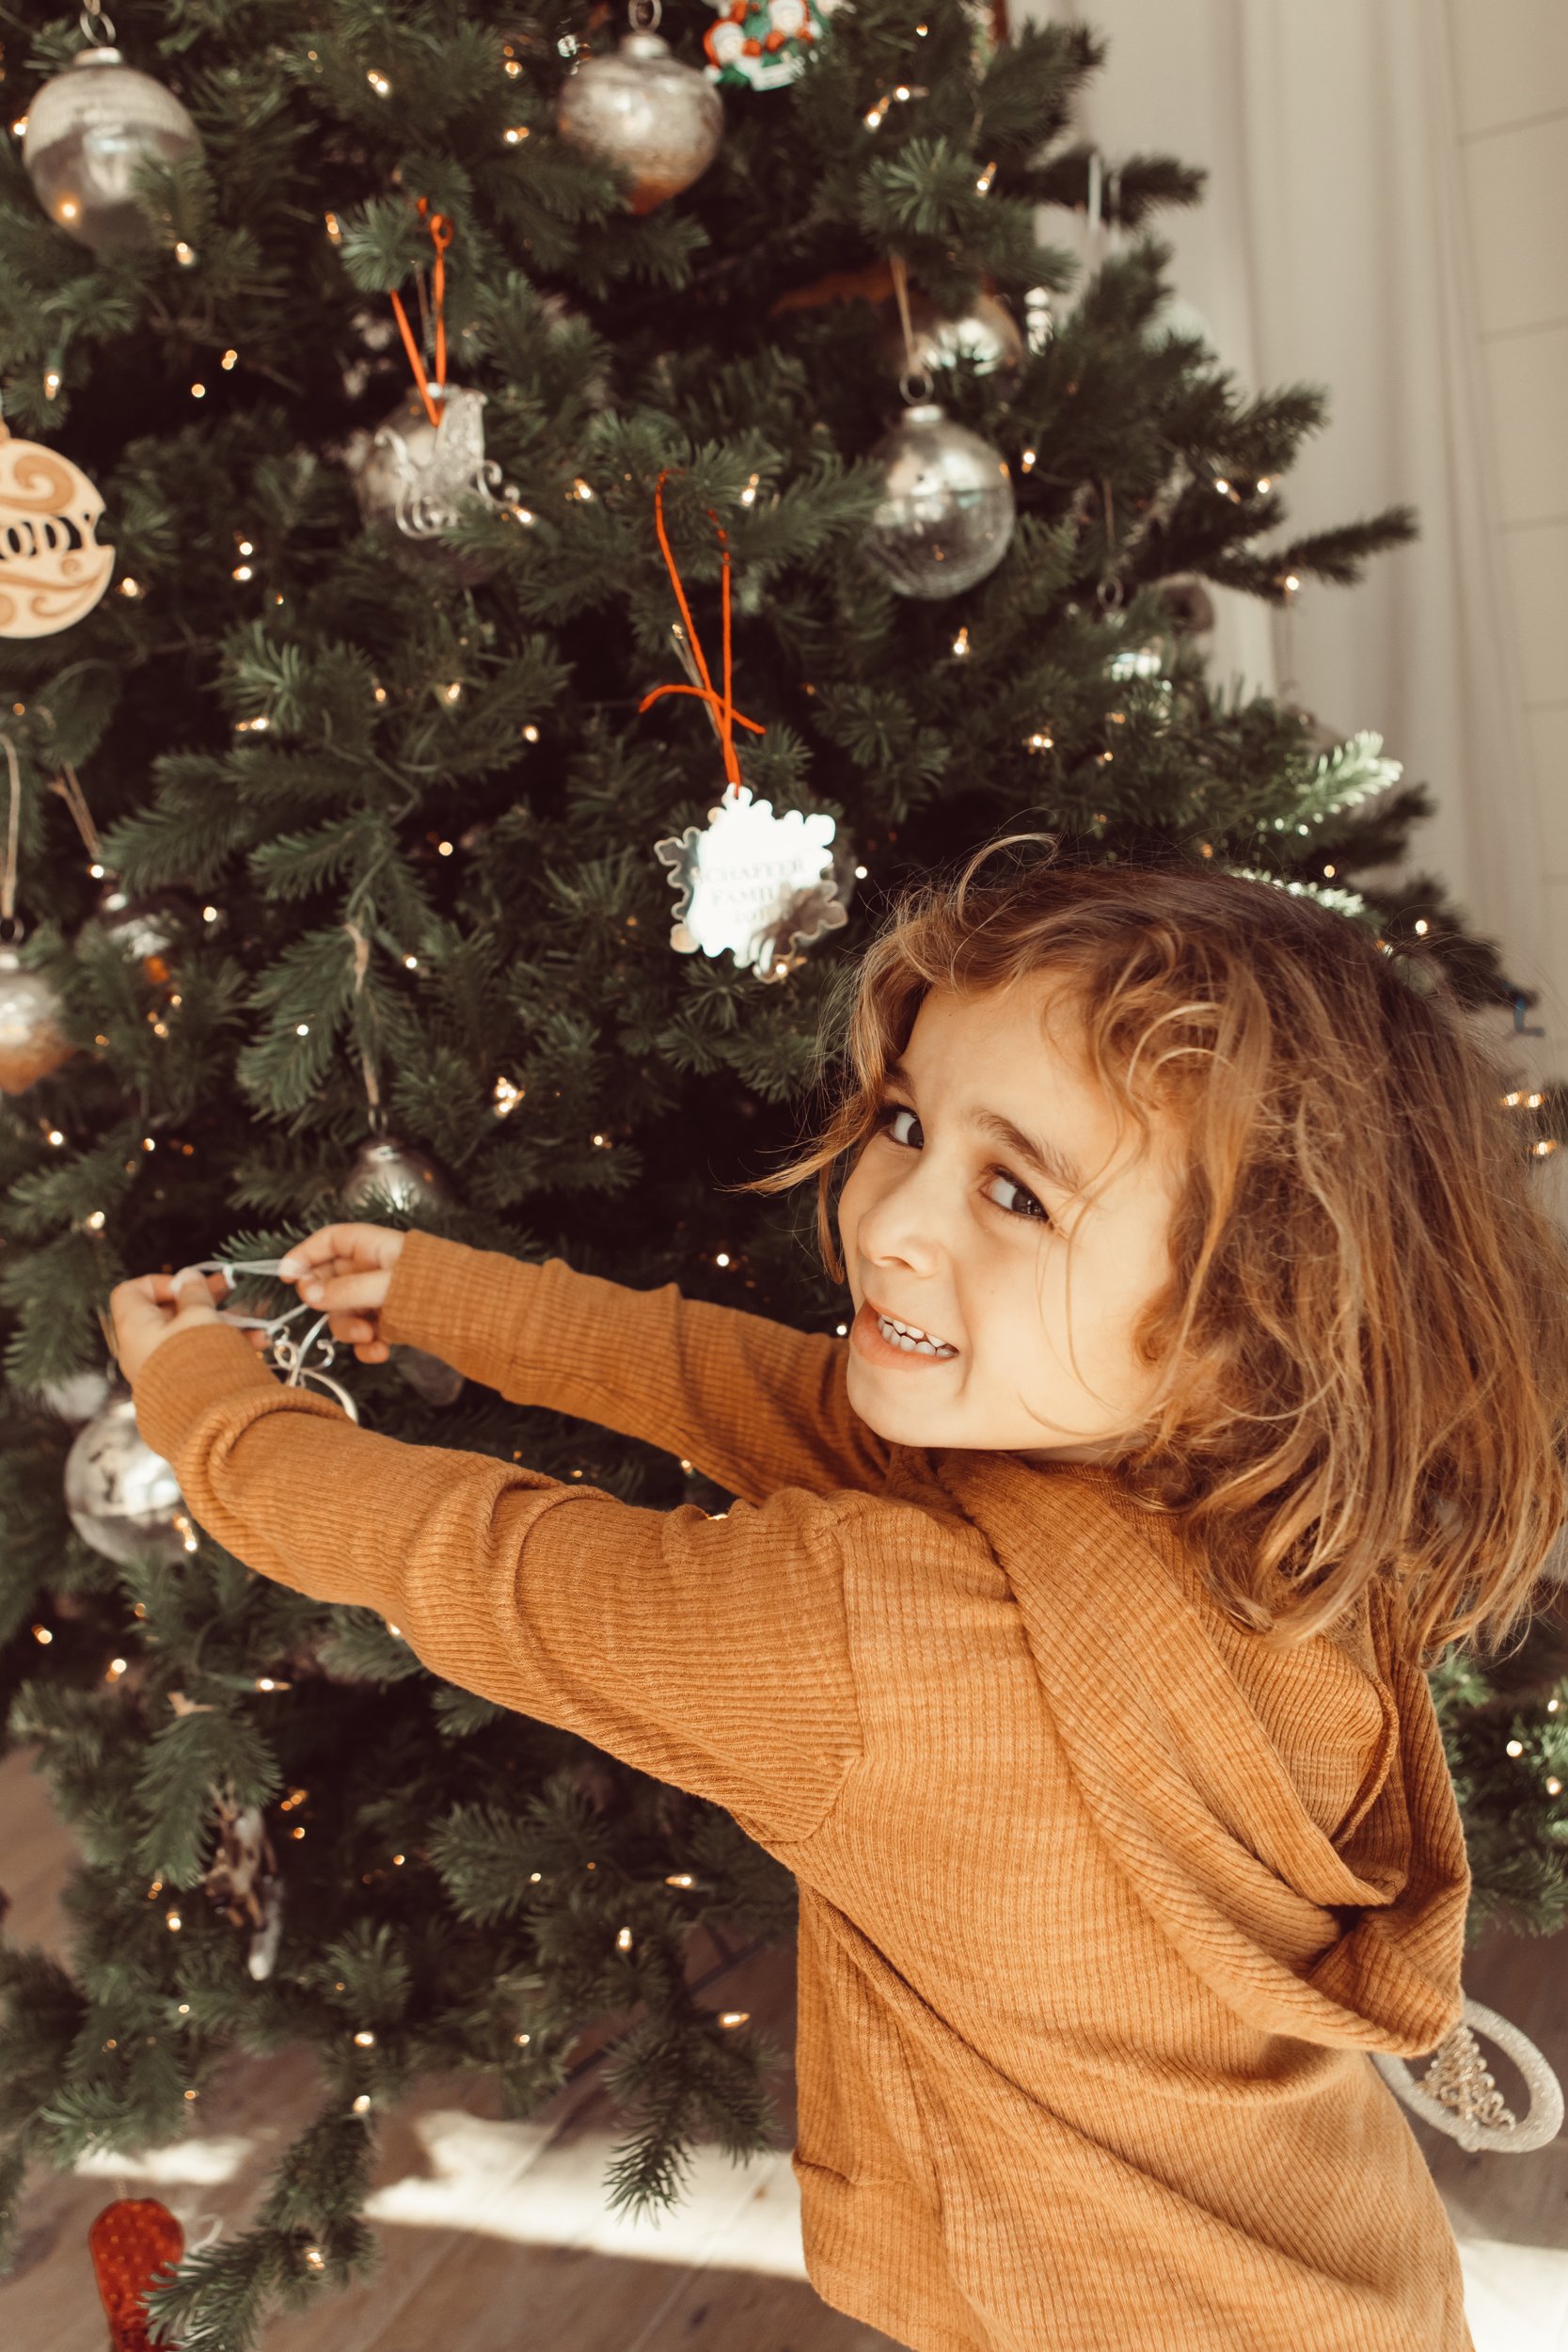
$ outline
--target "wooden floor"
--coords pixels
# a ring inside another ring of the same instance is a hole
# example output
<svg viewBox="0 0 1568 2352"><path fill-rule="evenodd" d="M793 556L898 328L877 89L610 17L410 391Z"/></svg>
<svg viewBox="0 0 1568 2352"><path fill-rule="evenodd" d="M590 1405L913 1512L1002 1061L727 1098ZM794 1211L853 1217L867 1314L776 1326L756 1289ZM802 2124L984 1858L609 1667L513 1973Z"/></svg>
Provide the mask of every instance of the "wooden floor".
<svg viewBox="0 0 1568 2352"><path fill-rule="evenodd" d="M521 2344L574 2352L881 2352L893 2340L823 2304L803 2275L797 2186L788 2158L794 2132L793 2081L786 2070L771 2079L782 2120L779 2152L741 2167L706 2149L674 2214L633 2224L606 2211L602 2177L622 2127L592 2071L524 2122L498 2122L494 2104L469 2083L428 2083L385 2129L372 2208L384 2259L374 2280L267 2327L260 2352L516 2352ZM95 2160L68 2176L34 2172L24 2201L19 2262L0 2286L0 2343L8 2352L104 2352L106 2330L85 2244L90 2220L116 2195L155 2194L178 2215L191 2245L247 2223L272 2161L318 2103L313 2062L300 2054L277 2061L238 2061L204 2101L200 2127L187 2141L136 2160ZM1467 2309L1478 2352L1568 2352L1568 2136L1527 2156L1467 2155L1449 2139L1412 2122L1444 2195L1465 2264ZM24 1752L0 1762L0 1883L10 1899L7 1939L66 1951L56 1898L72 1851ZM1472 1956L1465 1980L1473 1996L1515 2021L1568 2080L1568 1936L1539 1941L1495 1935ZM794 1957L777 1951L740 1961L704 1993L715 2004L743 2009L781 2049L794 2050ZM1523 2090L1506 2061L1496 2061L1498 2089L1522 2114Z"/></svg>

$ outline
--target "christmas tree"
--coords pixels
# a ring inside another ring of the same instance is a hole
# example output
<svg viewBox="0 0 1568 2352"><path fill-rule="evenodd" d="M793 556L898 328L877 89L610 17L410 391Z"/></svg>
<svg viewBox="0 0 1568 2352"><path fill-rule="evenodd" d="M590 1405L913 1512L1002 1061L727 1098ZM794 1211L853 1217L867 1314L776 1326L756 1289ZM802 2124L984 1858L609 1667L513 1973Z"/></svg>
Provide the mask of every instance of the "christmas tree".
<svg viewBox="0 0 1568 2352"><path fill-rule="evenodd" d="M1431 804L1367 732L1328 742L1309 716L1205 676L1205 582L1281 602L1414 535L1406 510L1291 538L1278 485L1327 405L1312 387L1246 397L1200 342L1162 326L1169 254L1148 224L1200 194L1200 175L1161 155L1101 160L1072 135L1073 99L1104 56L1084 26L1006 26L961 0L671 9L668 56L598 8L538 0L500 14L456 0L125 0L114 68L68 13L8 35L0 223L3 747L9 832L0 967L2 1660L9 1739L32 1742L85 1857L70 1887L74 1966L1 1949L0 2187L13 2207L27 2166L169 2138L229 2052L313 2043L328 2095L252 2232L187 2261L153 2309L194 2343L249 2347L272 2305L345 2280L374 2252L361 2215L381 2113L423 2069L485 2072L521 2116L557 2089L588 2029L640 2009L606 2061L628 2120L606 2194L631 2209L672 2201L697 2135L739 2153L770 2145L765 2045L718 2018L683 1973L694 1923L768 1941L791 1933L794 1882L724 1814L428 1676L388 1625L268 1584L202 1537L103 1378L103 1305L116 1279L206 1256L261 1264L331 1216L355 1213L832 1331L845 1311L810 1249L810 1203L738 1191L792 1142L832 1049L837 981L899 883L1024 820L1091 858L1212 862L1315 895L1401 953L1431 959L1477 1009L1528 1001L1430 876L1377 885ZM1433 1674L1477 1864L1476 1916L1542 1930L1568 1916L1561 1657L1538 1646L1505 1679L1454 1656ZM687 1464L591 1424L513 1408L409 1355L335 1371L366 1423L418 1443L485 1451L657 1507L727 1500ZM727 564L745 790L832 845L771 931L705 933L700 846L725 776L708 709L653 691L720 668ZM44 526L16 519L21 443L78 468ZM1114 242L1086 274L1052 237L1094 195ZM1552 1149L1561 1107L1554 1091L1518 1099L1521 1153ZM63 548L76 611L39 604ZM90 94L123 128L95 149Z"/></svg>

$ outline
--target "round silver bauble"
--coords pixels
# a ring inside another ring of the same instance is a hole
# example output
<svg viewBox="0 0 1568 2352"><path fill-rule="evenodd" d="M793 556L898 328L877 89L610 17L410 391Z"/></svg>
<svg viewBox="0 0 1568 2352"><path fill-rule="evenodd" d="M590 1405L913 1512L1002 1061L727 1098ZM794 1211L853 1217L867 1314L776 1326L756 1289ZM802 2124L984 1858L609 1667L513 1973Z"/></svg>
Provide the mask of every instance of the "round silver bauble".
<svg viewBox="0 0 1568 2352"><path fill-rule="evenodd" d="M958 317L945 317L927 294L911 293L911 336L907 342L897 312L879 342L879 356L893 373L900 377L911 370L930 375L967 360L977 374L1015 373L1024 356L1024 338L1006 308L990 294L978 293Z"/></svg>
<svg viewBox="0 0 1568 2352"><path fill-rule="evenodd" d="M0 1093L18 1095L68 1060L74 1050L62 1032L63 1007L57 993L42 974L24 968L15 947L0 945Z"/></svg>
<svg viewBox="0 0 1568 2352"><path fill-rule="evenodd" d="M619 167L627 180L627 208L637 215L647 213L693 183L711 165L723 136L723 104L716 89L700 72L680 62L658 34L636 30L623 38L614 56L584 59L564 81L558 99L556 119L559 135L579 149Z"/></svg>
<svg viewBox="0 0 1568 2352"><path fill-rule="evenodd" d="M450 1190L439 1168L428 1154L392 1136L371 1136L359 1147L340 1192L346 1206L359 1209L379 1197L400 1210L414 1210L425 1202L439 1203L450 1200Z"/></svg>
<svg viewBox="0 0 1568 2352"><path fill-rule="evenodd" d="M199 135L182 104L155 79L126 65L119 51L102 46L82 51L67 70L39 89L27 110L23 160L38 198L52 218L77 241L97 252L145 248L156 243L157 230L134 199L137 173L144 163L172 164L200 148Z"/></svg>
<svg viewBox="0 0 1568 2352"><path fill-rule="evenodd" d="M340 1191L347 1207L361 1208L379 1199L402 1210L410 1211L426 1202L440 1203L451 1200L450 1188L439 1168L427 1153L392 1136L369 1137L360 1147ZM463 1375L429 1352L403 1343L390 1347L389 1359L402 1377L424 1401L435 1406L451 1405L462 1389Z"/></svg>
<svg viewBox="0 0 1568 2352"><path fill-rule="evenodd" d="M108 1373L93 1368L42 1385L33 1392L40 1404L59 1419L71 1424L81 1424L97 1414L112 1393L114 1383Z"/></svg>
<svg viewBox="0 0 1568 2352"><path fill-rule="evenodd" d="M134 1400L129 1393L115 1394L78 1432L66 1458L63 1496L76 1533L98 1552L124 1565L150 1556L170 1563L184 1559L196 1547L196 1538L173 1469L146 1444L136 1426Z"/></svg>
<svg viewBox="0 0 1568 2352"><path fill-rule="evenodd" d="M1006 459L982 437L955 423L938 404L914 405L871 453L886 467L885 494L872 519L865 548L898 595L938 600L958 594L992 573L1006 552L1014 528L1015 505Z"/></svg>

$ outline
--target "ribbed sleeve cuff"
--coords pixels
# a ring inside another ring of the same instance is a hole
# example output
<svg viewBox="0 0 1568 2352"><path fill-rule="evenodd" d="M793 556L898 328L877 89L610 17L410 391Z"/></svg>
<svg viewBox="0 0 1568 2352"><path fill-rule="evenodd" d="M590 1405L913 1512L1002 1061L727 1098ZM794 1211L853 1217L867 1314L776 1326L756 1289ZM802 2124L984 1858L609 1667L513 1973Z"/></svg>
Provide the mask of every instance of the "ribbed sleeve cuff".
<svg viewBox="0 0 1568 2352"><path fill-rule="evenodd" d="M411 1231L395 1263L380 1317L381 1336L389 1343L417 1345L486 1386L504 1388L520 1350L526 1353L526 1332L543 1271L541 1265Z"/></svg>
<svg viewBox="0 0 1568 2352"><path fill-rule="evenodd" d="M248 1391L279 1385L242 1333L221 1325L201 1325L165 1340L147 1360L132 1386L137 1424L144 1440L163 1458L172 1462L198 1418L218 1400Z"/></svg>

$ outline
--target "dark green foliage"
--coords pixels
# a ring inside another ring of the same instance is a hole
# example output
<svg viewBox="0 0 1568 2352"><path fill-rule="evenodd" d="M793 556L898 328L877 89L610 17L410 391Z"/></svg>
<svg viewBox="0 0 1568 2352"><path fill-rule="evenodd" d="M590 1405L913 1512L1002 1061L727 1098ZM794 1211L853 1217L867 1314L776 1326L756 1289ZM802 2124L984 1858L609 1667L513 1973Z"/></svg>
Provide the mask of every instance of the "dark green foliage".
<svg viewBox="0 0 1568 2352"><path fill-rule="evenodd" d="M72 1533L59 1492L71 1431L53 1385L104 1360L100 1311L118 1278L220 1252L267 1258L333 1214L376 1096L394 1128L437 1155L450 1197L388 1221L831 1330L843 1305L814 1260L808 1199L759 1202L726 1190L796 1139L850 959L898 886L1022 820L1091 858L1215 863L1314 892L1482 1007L1514 994L1497 957L1427 877L1359 892L1431 808L1365 735L1325 753L1303 714L1215 690L1168 599L1178 575L1284 599L1287 578L1344 584L1415 528L1405 509L1291 539L1278 484L1327 409L1314 386L1246 393L1196 340L1168 331L1161 211L1197 199L1202 176L1165 155L1117 157L1110 258L1085 283L1039 209L1084 206L1092 165L1072 110L1104 47L1088 28L1037 24L996 46L963 0L855 0L787 92L727 94L721 157L680 199L634 218L612 173L553 133L570 42L610 37L564 0L506 13L453 0L119 0L119 44L192 109L205 153L143 178L150 249L96 262L40 212L12 138L0 135L0 373L8 425L65 449L103 488L118 585L64 638L5 642L0 696L18 759L24 952L59 988L74 1058L0 1112L0 1689L84 1854L67 1890L71 1967L0 1945L0 2233L27 2165L172 2137L227 2054L312 2047L325 2095L247 2233L186 2259L151 2308L190 2347L251 2352L268 2314L368 2271L375 2252L362 2217L377 2118L423 2072L483 2072L511 2116L533 2113L606 2017L632 2018L601 2062L628 2116L605 2188L629 2210L670 2202L700 2136L737 2155L776 2144L763 2039L718 2026L723 1968L689 1978L692 1929L772 1943L794 1931L795 1881L725 1815L432 1677L374 1613L311 1602L204 1543L188 1560L115 1567ZM652 844L706 818L721 774L706 718L648 690L678 677L652 501L665 471L670 529L705 643L719 649L717 514L734 553L736 701L767 732L742 739L747 781L780 809L827 808L859 872L848 921L779 987L668 945L673 894ZM1008 458L1020 520L999 570L951 603L899 599L863 552L882 477L870 453L900 405L885 357L894 255L938 305L1053 294L1055 326L1009 379L950 369L940 397ZM433 545L361 525L349 463L409 388L388 297L429 260L416 196L449 215L451 380L480 389L501 495ZM1563 1739L1550 1678L1507 1692L1450 1659L1433 1677L1477 1867L1475 1917L1549 1927L1565 1913ZM368 1426L534 1466L654 1508L726 1499L655 1449L474 1390L441 1411L386 1369L347 1371ZM221 1805L263 1807L286 1894L273 1974L250 1975L249 1934L206 1889ZM5 30L8 119L78 45L77 17L22 2ZM70 763L102 835L92 859L54 784ZM1521 1147L1568 1129L1557 1089L1521 1112ZM710 12L673 0L663 29L690 60ZM142 904L128 932L93 863Z"/></svg>

